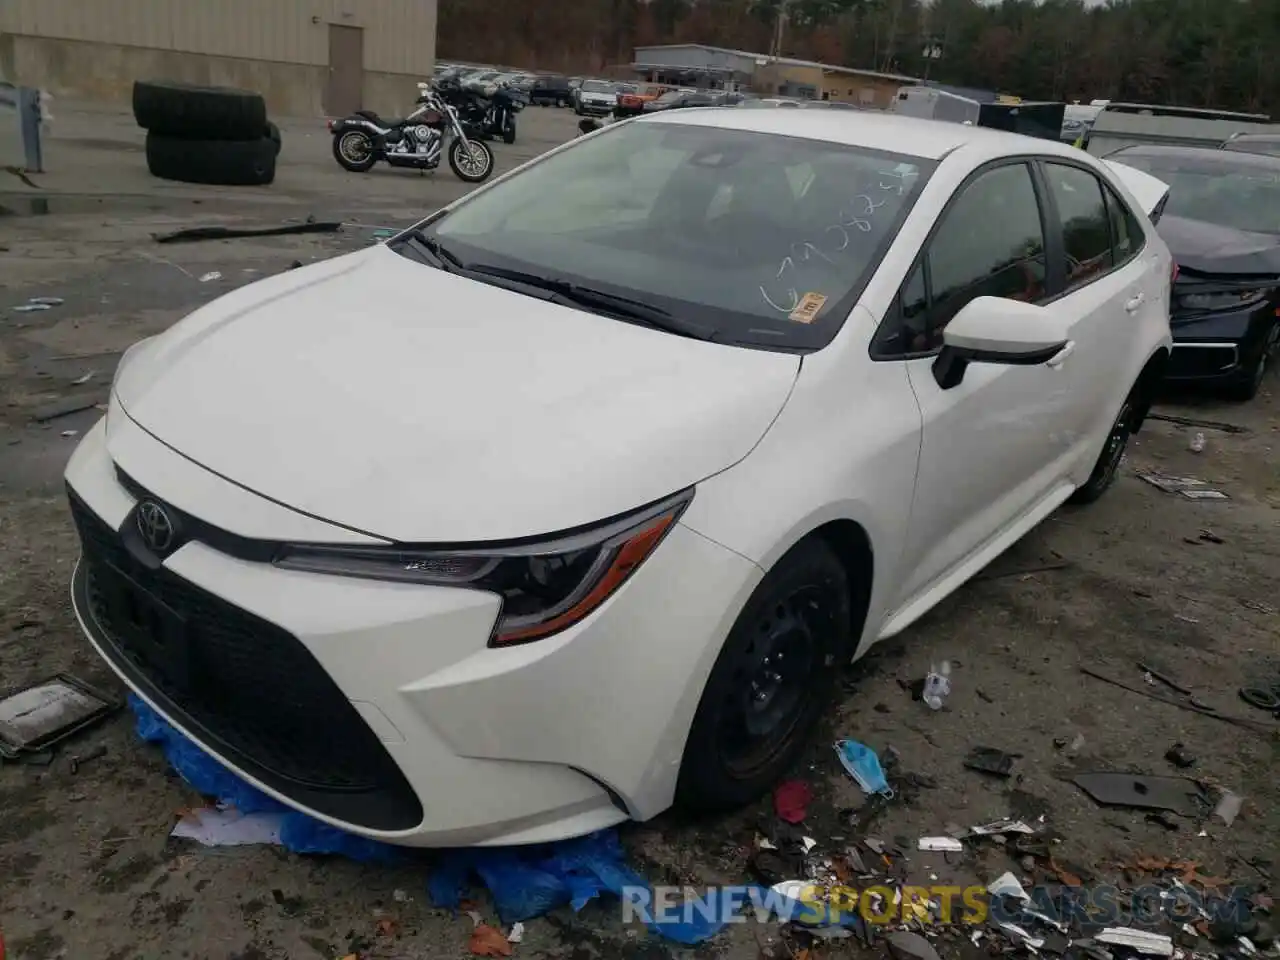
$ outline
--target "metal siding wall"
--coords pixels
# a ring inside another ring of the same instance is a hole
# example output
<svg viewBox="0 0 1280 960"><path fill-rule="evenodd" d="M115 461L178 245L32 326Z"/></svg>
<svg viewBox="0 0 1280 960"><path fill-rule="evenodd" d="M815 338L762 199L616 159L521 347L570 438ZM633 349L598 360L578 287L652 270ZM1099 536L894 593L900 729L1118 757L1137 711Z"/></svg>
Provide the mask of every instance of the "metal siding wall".
<svg viewBox="0 0 1280 960"><path fill-rule="evenodd" d="M328 23L362 27L365 31L364 61L366 70L425 76L434 62L437 0L0 0L0 31L20 35L86 41L249 59L316 65L328 64Z"/></svg>

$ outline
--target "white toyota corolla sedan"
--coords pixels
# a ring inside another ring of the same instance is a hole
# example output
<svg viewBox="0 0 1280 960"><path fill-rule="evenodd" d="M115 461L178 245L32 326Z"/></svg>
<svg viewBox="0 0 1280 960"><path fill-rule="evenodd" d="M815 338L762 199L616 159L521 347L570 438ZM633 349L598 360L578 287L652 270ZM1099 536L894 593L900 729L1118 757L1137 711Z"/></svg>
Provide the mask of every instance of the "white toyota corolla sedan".
<svg viewBox="0 0 1280 960"><path fill-rule="evenodd" d="M1118 172L1067 146L961 125L863 112L682 110L611 126L546 154L380 245L263 280L230 293L126 352L104 418L81 442L65 473L83 552L73 578L73 604L89 641L138 695L247 782L324 821L368 837L414 846L526 843L565 838L681 805L729 808L762 794L793 764L830 700L840 666L908 626L1066 501L1090 502L1107 490L1169 354L1170 254Z"/></svg>

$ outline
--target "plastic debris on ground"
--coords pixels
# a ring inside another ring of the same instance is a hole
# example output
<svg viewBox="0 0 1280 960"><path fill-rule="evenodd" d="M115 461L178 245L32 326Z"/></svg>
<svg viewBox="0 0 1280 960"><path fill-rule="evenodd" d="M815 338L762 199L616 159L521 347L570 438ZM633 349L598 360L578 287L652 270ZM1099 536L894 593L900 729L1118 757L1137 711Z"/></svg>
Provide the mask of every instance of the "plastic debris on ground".
<svg viewBox="0 0 1280 960"><path fill-rule="evenodd" d="M280 845L284 814L264 812L245 814L233 809L219 809L203 808L185 812L171 832L171 836L192 839L206 846L233 846L263 844Z"/></svg>
<svg viewBox="0 0 1280 960"><path fill-rule="evenodd" d="M936 711L941 710L951 690L951 664L947 661L943 661L940 665L932 666L925 680L921 697L923 702L932 710Z"/></svg>
<svg viewBox="0 0 1280 960"><path fill-rule="evenodd" d="M66 674L59 674L21 689L0 701L0 758L16 759L25 754L42 753L74 734L106 717L119 707L119 701Z"/></svg>
<svg viewBox="0 0 1280 960"><path fill-rule="evenodd" d="M1206 482L1195 478L1183 477L1174 477L1140 471L1137 477L1165 492L1194 500L1222 500L1229 499L1226 494L1209 486Z"/></svg>
<svg viewBox="0 0 1280 960"><path fill-rule="evenodd" d="M799 780L792 780L780 784L775 790L773 795L775 811L778 817L785 822L792 824L799 824L805 819L808 805L813 800L813 793L808 784Z"/></svg>
<svg viewBox="0 0 1280 960"><path fill-rule="evenodd" d="M834 746L842 767L854 780L865 794L892 797L893 792L889 785L878 756L871 748L857 741L848 739L837 741Z"/></svg>
<svg viewBox="0 0 1280 960"><path fill-rule="evenodd" d="M622 897L626 891L650 890L648 883L625 864L624 853L616 831L608 830L556 844L513 848L473 848L443 851L429 877L428 891L435 907L460 911L465 888L472 877L478 877L488 891L502 924L513 924L527 921L566 904L576 912L604 893ZM652 933L683 944L697 944L717 934L724 925L718 903L712 911L693 910L679 922L655 922L651 916L645 924Z"/></svg>
<svg viewBox="0 0 1280 960"><path fill-rule="evenodd" d="M281 804L230 772L172 726L142 700L131 694L128 702L135 715L137 733L145 741L159 745L173 768L188 784L202 795L216 799L224 809L233 809L240 816L271 814L279 817L279 844L294 853L340 855L361 862L392 862L403 856L396 848L344 832Z"/></svg>

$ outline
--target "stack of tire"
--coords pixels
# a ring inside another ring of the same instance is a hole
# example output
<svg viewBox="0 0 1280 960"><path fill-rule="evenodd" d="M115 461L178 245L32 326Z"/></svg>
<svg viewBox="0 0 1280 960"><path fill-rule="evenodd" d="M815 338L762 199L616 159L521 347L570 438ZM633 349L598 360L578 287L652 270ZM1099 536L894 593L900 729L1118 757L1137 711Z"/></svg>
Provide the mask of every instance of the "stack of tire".
<svg viewBox="0 0 1280 960"><path fill-rule="evenodd" d="M221 87L209 87L162 81L136 81L133 88L132 103L136 123L147 131L145 150L148 169L154 177L189 183L236 186L255 186L272 184L281 143L279 127L268 121L265 102L259 93Z"/></svg>

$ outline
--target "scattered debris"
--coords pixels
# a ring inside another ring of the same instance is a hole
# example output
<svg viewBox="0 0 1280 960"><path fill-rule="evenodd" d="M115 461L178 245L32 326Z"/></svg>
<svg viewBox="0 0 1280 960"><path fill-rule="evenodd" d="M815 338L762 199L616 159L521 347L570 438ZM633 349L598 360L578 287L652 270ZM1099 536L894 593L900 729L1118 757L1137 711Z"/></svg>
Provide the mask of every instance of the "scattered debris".
<svg viewBox="0 0 1280 960"><path fill-rule="evenodd" d="M1067 569L1073 566L1072 562L1067 560L1057 560L1027 567L1019 568L988 573L984 572L972 578L971 582L990 580L1003 579L1014 577L1024 578L1038 573L1049 572Z"/></svg>
<svg viewBox="0 0 1280 960"><path fill-rule="evenodd" d="M1189 816L1200 813L1206 801L1203 790L1197 782L1186 778L1155 776L1118 772L1093 772L1078 775L1071 780L1100 805L1107 806L1170 811Z"/></svg>
<svg viewBox="0 0 1280 960"><path fill-rule="evenodd" d="M108 716L120 706L119 701L67 674L58 674L53 677L20 690L0 701L0 757L14 759L24 754L41 752Z"/></svg>
<svg viewBox="0 0 1280 960"><path fill-rule="evenodd" d="M14 312L23 313L45 311L51 309L52 305L48 304L30 302L22 305L15 306L10 309Z"/></svg>
<svg viewBox="0 0 1280 960"><path fill-rule="evenodd" d="M1182 743L1178 742L1173 744L1165 753L1165 758L1172 764L1177 767L1184 769L1192 767L1196 763L1196 758L1188 752Z"/></svg>
<svg viewBox="0 0 1280 960"><path fill-rule="evenodd" d="M91 370L76 379L72 380L72 385L82 385L90 381L95 375L95 371Z"/></svg>
<svg viewBox="0 0 1280 960"><path fill-rule="evenodd" d="M273 227L262 227L258 228L242 227L210 226L188 228L164 234L153 234L153 239L161 244L214 240L336 232L342 228L343 223L332 221L313 221Z"/></svg>
<svg viewBox="0 0 1280 960"><path fill-rule="evenodd" d="M988 892L994 897L1009 897L1030 903L1031 898L1012 872L1006 872L988 885Z"/></svg>
<svg viewBox="0 0 1280 960"><path fill-rule="evenodd" d="M1137 477L1167 493L1178 495L1194 500L1225 500L1229 498L1225 493L1210 487L1202 480L1184 477L1173 477L1139 471Z"/></svg>
<svg viewBox="0 0 1280 960"><path fill-rule="evenodd" d="M1231 826L1242 809L1243 803L1243 798L1225 789L1213 811L1213 816L1220 821L1227 827Z"/></svg>
<svg viewBox="0 0 1280 960"><path fill-rule="evenodd" d="M888 783L879 759L874 750L862 743L852 740L840 740L835 743L834 747L841 764L845 770L855 781L865 794L869 796L879 795L890 799L894 794Z"/></svg>
<svg viewBox="0 0 1280 960"><path fill-rule="evenodd" d="M896 931L885 938L891 954L897 960L940 960L939 955L931 943L921 935L910 931Z"/></svg>
<svg viewBox="0 0 1280 960"><path fill-rule="evenodd" d="M204 274L199 277L199 282L204 283L219 280L223 277L220 271L211 271Z"/></svg>
<svg viewBox="0 0 1280 960"><path fill-rule="evenodd" d="M960 852L964 849L962 843L957 839L945 836L936 836L932 837L921 837L918 841L918 849L922 851Z"/></svg>
<svg viewBox="0 0 1280 960"><path fill-rule="evenodd" d="M935 711L940 710L951 690L951 684L950 680L951 666L950 662L945 660L939 665L931 666L930 670L925 679L921 699L929 708Z"/></svg>
<svg viewBox="0 0 1280 960"><path fill-rule="evenodd" d="M171 832L170 836L191 839L207 847L223 847L253 845L280 845L284 814L260 812L246 814L229 807L224 809L204 808L185 811Z"/></svg>
<svg viewBox="0 0 1280 960"><path fill-rule="evenodd" d="M1159 826L1171 832L1179 831L1180 827L1179 823L1170 816L1167 812L1161 811L1157 811L1146 814L1144 818L1145 821Z"/></svg>
<svg viewBox="0 0 1280 960"><path fill-rule="evenodd" d="M519 943L523 940L524 932L524 924L520 922L515 922L507 936L508 943Z"/></svg>
<svg viewBox="0 0 1280 960"><path fill-rule="evenodd" d="M1197 540L1217 545L1221 545L1225 543L1225 539L1215 534L1209 530L1201 530Z"/></svg>
<svg viewBox="0 0 1280 960"><path fill-rule="evenodd" d="M964 836L999 836L1011 833L1024 834L1034 834L1036 829L1022 821L1016 820L1002 820L986 824L971 827L964 831Z"/></svg>
<svg viewBox="0 0 1280 960"><path fill-rule="evenodd" d="M1191 439L1188 445L1188 449L1194 453L1199 453L1204 451L1206 444L1205 436L1203 432L1197 432Z"/></svg>
<svg viewBox="0 0 1280 960"><path fill-rule="evenodd" d="M1106 674L1095 668L1081 665L1080 671L1086 675L1148 698L1205 716L1214 718L1233 725L1269 736L1273 733L1273 726L1249 718L1228 714L1193 699L1184 699L1155 692Z"/></svg>
<svg viewBox="0 0 1280 960"><path fill-rule="evenodd" d="M84 754L73 756L70 761L69 767L71 775L76 775L83 766L107 755L107 747L100 745Z"/></svg>
<svg viewBox="0 0 1280 960"><path fill-rule="evenodd" d="M1249 432L1248 428L1225 422L1219 421L1179 416L1155 412L1147 413L1147 419L1168 422L1182 426L1191 427L1199 427L1228 433L1237 434Z"/></svg>
<svg viewBox="0 0 1280 960"><path fill-rule="evenodd" d="M75 413L94 408L105 399L105 395L101 390L70 395L52 403L39 407L32 413L30 419L35 422L42 423Z"/></svg>
<svg viewBox="0 0 1280 960"><path fill-rule="evenodd" d="M487 924L481 923L476 925L468 942L468 950L472 955L490 957L504 957L513 955L513 948L501 931Z"/></svg>
<svg viewBox="0 0 1280 960"><path fill-rule="evenodd" d="M1098 942L1124 947L1139 953L1153 956L1172 957L1174 949L1172 939L1166 935L1129 928L1112 927L1104 929L1095 935L1094 939Z"/></svg>
<svg viewBox="0 0 1280 960"><path fill-rule="evenodd" d="M1003 778L1011 777L1014 762L1021 754L1012 754L993 748L982 746L975 746L969 751L962 765L969 769Z"/></svg>
<svg viewBox="0 0 1280 960"><path fill-rule="evenodd" d="M1247 687L1239 689L1239 696L1243 701L1256 708L1272 712L1280 711L1280 682L1269 687Z"/></svg>
<svg viewBox="0 0 1280 960"><path fill-rule="evenodd" d="M808 805L813 800L813 792L806 782L796 780L781 783L774 791L774 804L776 815L786 823L799 824L805 819Z"/></svg>
<svg viewBox="0 0 1280 960"><path fill-rule="evenodd" d="M64 438L68 438L73 437L78 435L79 431L71 429L61 431L60 436Z"/></svg>

